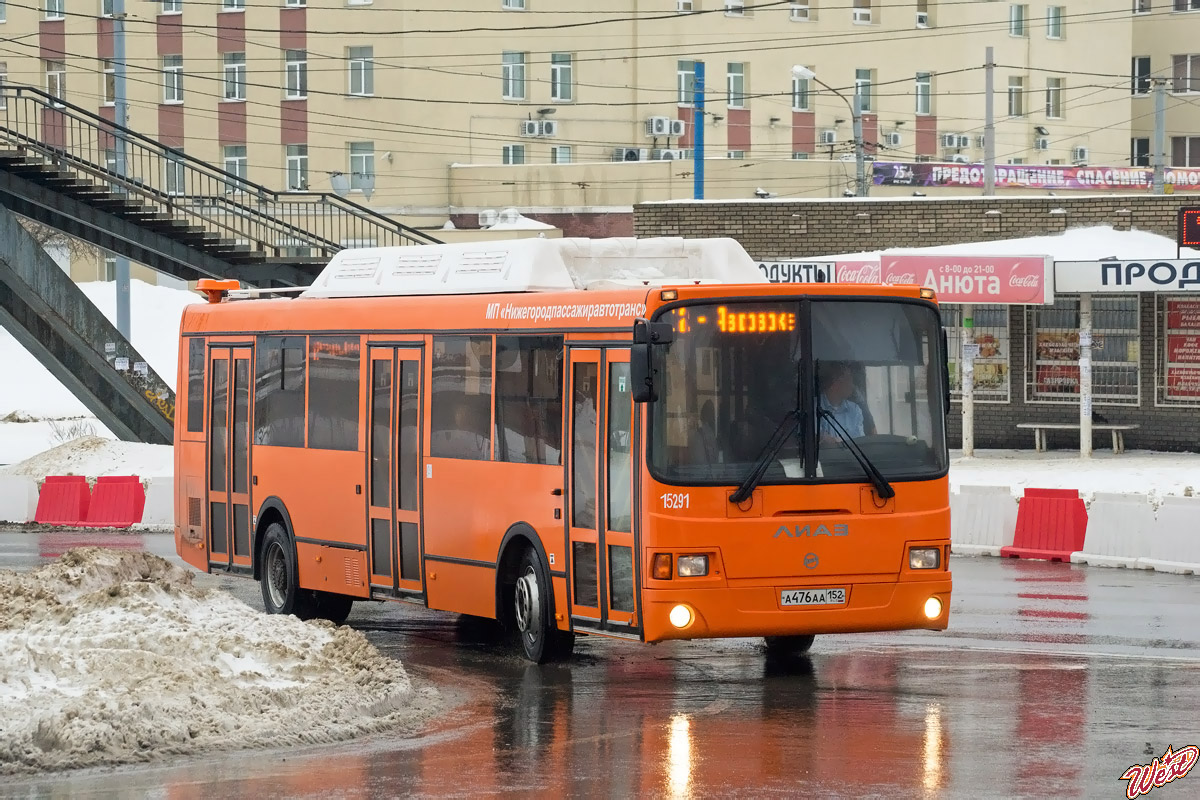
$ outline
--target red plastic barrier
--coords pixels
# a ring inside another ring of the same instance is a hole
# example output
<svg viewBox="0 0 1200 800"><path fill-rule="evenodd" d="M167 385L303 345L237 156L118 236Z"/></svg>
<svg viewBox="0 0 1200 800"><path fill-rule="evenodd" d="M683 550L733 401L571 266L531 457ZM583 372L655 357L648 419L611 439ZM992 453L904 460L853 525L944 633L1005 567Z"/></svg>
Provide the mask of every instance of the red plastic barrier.
<svg viewBox="0 0 1200 800"><path fill-rule="evenodd" d="M91 498L91 502L85 521L80 523L80 527L103 527L126 528L142 520L145 503L145 490L138 476L107 476L98 478Z"/></svg>
<svg viewBox="0 0 1200 800"><path fill-rule="evenodd" d="M42 486L39 495L34 521L42 524L69 526L79 526L86 517L89 510L91 497L89 486L85 476L47 476Z"/></svg>
<svg viewBox="0 0 1200 800"><path fill-rule="evenodd" d="M1082 550L1087 524L1087 511L1076 489L1027 489L1019 506L1013 546L1000 548L1001 557L1024 558L1069 562L1072 553Z"/></svg>

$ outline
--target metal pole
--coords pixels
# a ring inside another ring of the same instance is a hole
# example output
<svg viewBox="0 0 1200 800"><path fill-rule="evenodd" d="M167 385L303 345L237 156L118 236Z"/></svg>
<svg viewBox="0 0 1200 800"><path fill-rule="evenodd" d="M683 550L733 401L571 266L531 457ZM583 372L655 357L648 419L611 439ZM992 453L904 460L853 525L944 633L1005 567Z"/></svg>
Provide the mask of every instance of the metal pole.
<svg viewBox="0 0 1200 800"><path fill-rule="evenodd" d="M984 149L985 168L984 175L984 196L995 196L995 137L994 114L994 55L992 47L987 47L985 53L985 119L984 136L985 140Z"/></svg>
<svg viewBox="0 0 1200 800"><path fill-rule="evenodd" d="M856 173L856 197L863 197L867 195L866 187L865 172L864 145L862 123L862 99L859 86L856 81L852 110L853 132L855 143Z"/></svg>
<svg viewBox="0 0 1200 800"><path fill-rule="evenodd" d="M1155 101L1155 145L1153 166L1152 193L1160 195L1165 193L1165 100L1166 78L1156 77L1151 79L1154 85Z"/></svg>
<svg viewBox="0 0 1200 800"><path fill-rule="evenodd" d="M1093 402L1091 358L1092 354L1092 294L1083 292L1080 296L1079 362L1080 420L1080 454L1083 459L1092 458L1092 406Z"/></svg>
<svg viewBox="0 0 1200 800"><path fill-rule="evenodd" d="M128 127L128 109L126 79L125 0L114 0L113 12L114 18L114 82L115 122L122 127ZM115 264L116 302L116 328L128 340L131 334L130 313L130 262L126 257L118 255ZM118 132L114 140L116 151L116 171L119 176L126 176L127 144L123 133Z"/></svg>
<svg viewBox="0 0 1200 800"><path fill-rule="evenodd" d="M964 457L973 457L974 450L974 362L978 349L974 336L974 324L972 306L968 304L963 306L961 362L962 382L961 390L962 400L962 448Z"/></svg>
<svg viewBox="0 0 1200 800"><path fill-rule="evenodd" d="M704 199L704 129L705 107L705 66L703 62L697 60L694 64L694 109L693 118L694 172L694 199Z"/></svg>

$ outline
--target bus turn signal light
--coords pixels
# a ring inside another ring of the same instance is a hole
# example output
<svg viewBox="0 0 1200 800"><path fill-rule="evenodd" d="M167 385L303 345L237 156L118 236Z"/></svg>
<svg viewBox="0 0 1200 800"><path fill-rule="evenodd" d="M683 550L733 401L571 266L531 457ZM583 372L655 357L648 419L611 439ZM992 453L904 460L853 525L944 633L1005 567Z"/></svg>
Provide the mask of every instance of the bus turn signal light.
<svg viewBox="0 0 1200 800"><path fill-rule="evenodd" d="M923 299L932 300L936 300L936 294L934 290L929 288L922 288L920 291L920 297Z"/></svg>
<svg viewBox="0 0 1200 800"><path fill-rule="evenodd" d="M652 573L653 578L659 580L670 580L672 577L672 556L668 553L656 553L653 560Z"/></svg>

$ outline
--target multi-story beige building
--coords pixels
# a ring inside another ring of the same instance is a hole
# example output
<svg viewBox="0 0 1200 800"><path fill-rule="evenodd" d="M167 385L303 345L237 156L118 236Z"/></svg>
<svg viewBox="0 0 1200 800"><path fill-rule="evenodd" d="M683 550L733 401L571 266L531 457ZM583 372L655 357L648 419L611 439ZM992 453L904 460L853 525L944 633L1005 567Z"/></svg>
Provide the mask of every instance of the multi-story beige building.
<svg viewBox="0 0 1200 800"><path fill-rule="evenodd" d="M997 163L1125 165L1142 153L1153 126L1153 102L1129 73L1170 76L1167 129L1175 162L1200 164L1200 76L1200 56L1186 55L1200 32L1200 2L1190 0L1089 0L1053 0L1053 4L919 0L614 0L598 5L559 0L457 0L436 4L389 0L125 0L130 127L255 183L297 190L345 192L376 210L428 227L483 209L510 207L566 212L693 196L696 125L704 125L706 197L837 197L855 185L852 103L861 94L864 156L889 160L982 160L985 116L985 51L993 49ZM40 0L41 5L0 1L0 80L39 87L110 119L114 97L114 0ZM698 63L706 70L704 116L693 108ZM172 189L169 164L162 175L142 176ZM875 194L912 190L880 186Z"/></svg>

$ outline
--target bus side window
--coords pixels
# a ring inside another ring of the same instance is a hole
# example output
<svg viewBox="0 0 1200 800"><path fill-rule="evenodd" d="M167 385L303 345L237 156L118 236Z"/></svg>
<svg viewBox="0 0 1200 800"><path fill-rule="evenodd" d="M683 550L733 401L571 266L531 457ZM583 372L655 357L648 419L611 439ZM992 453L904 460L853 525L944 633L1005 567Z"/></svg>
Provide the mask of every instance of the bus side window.
<svg viewBox="0 0 1200 800"><path fill-rule="evenodd" d="M309 337L309 358L308 447L313 448L355 451L358 447L360 368L360 341L358 336L314 336Z"/></svg>
<svg viewBox="0 0 1200 800"><path fill-rule="evenodd" d="M561 464L562 448L563 336L498 336L496 371L496 460L509 462L544 464Z"/></svg>
<svg viewBox="0 0 1200 800"><path fill-rule="evenodd" d="M206 341L202 338L194 337L189 339L188 352L187 411L187 424L186 431L191 432L204 432L204 392L205 358Z"/></svg>
<svg viewBox="0 0 1200 800"><path fill-rule="evenodd" d="M305 447L305 408L306 336L260 336L257 341L255 379L254 442L259 445Z"/></svg>
<svg viewBox="0 0 1200 800"><path fill-rule="evenodd" d="M492 338L488 336L436 336L433 340L431 410L431 456L491 461L492 359Z"/></svg>

